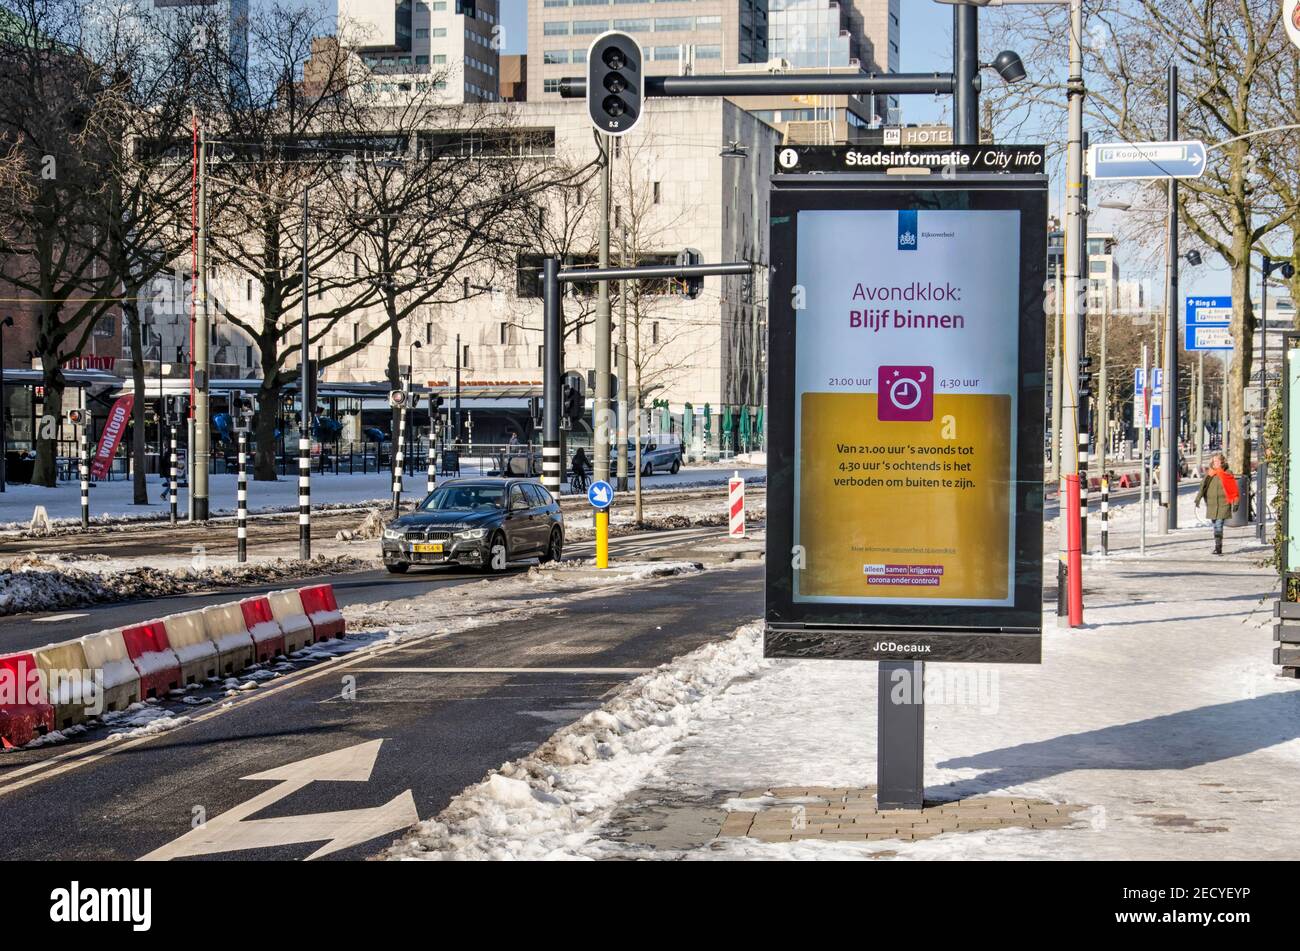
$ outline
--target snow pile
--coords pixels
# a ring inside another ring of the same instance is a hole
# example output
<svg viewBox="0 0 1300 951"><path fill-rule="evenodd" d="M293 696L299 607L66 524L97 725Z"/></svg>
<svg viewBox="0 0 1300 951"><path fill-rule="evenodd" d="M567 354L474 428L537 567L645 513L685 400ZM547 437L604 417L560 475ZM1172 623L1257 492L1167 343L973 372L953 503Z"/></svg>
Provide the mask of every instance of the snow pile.
<svg viewBox="0 0 1300 951"><path fill-rule="evenodd" d="M698 573L705 570L703 563L691 561L664 561L660 562L633 562L617 563L600 570L600 579L610 581L636 581ZM531 567L528 574L529 580L534 582L552 579L559 572L576 569L596 569L595 559L570 559L559 562L550 562Z"/></svg>
<svg viewBox="0 0 1300 951"><path fill-rule="evenodd" d="M351 556L318 557L308 562L280 560L192 571L187 569L168 570L150 567L117 568L110 564L100 566L101 570L71 566L66 557L29 555L17 558L0 567L0 615L83 606L88 604L140 599L154 599L213 588L237 587L291 580L309 576L346 573L370 566L372 561Z"/></svg>
<svg viewBox="0 0 1300 951"><path fill-rule="evenodd" d="M368 513L362 523L355 530L342 530L335 535L337 539L346 541L379 539L388 521L392 518L391 513L385 513L376 508L372 508Z"/></svg>
<svg viewBox="0 0 1300 951"><path fill-rule="evenodd" d="M414 832L387 850L387 859L551 859L571 856L613 808L689 730L691 723L737 680L765 665L761 657L761 624L750 624L738 629L731 638L710 644L634 680L602 708L565 727L528 757L506 764L478 784L463 791L437 818L421 823Z"/></svg>
<svg viewBox="0 0 1300 951"><path fill-rule="evenodd" d="M143 703L134 703L124 711L105 713L102 717L102 721L109 729L109 739L116 740L132 739L166 732L191 722L191 717L183 715L177 715L171 711L155 704Z"/></svg>

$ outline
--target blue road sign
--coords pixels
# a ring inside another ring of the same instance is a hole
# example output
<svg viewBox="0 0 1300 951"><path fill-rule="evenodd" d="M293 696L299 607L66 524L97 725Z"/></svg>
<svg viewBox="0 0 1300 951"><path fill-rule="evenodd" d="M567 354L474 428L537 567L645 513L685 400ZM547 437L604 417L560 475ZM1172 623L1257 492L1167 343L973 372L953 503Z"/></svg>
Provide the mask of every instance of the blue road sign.
<svg viewBox="0 0 1300 951"><path fill-rule="evenodd" d="M1148 425L1153 428L1160 428L1161 412L1162 369L1157 367L1151 369L1152 381L1152 397L1149 409L1150 413L1150 420ZM1135 400L1142 402L1145 408L1144 398L1146 394L1145 378L1143 368L1134 368L1134 386Z"/></svg>
<svg viewBox="0 0 1300 951"><path fill-rule="evenodd" d="M1088 175L1096 179L1195 178L1203 173L1206 162L1206 149L1202 142L1194 140L1185 141L1099 144L1090 147L1088 155Z"/></svg>
<svg viewBox="0 0 1300 951"><path fill-rule="evenodd" d="M588 500L593 507L600 510L607 509L612 503L614 496L614 491L608 482L602 481L595 481L588 488Z"/></svg>
<svg viewBox="0 0 1300 951"><path fill-rule="evenodd" d="M1206 297L1189 297L1185 298L1185 350L1190 351L1201 351L1208 350L1229 351L1233 349L1230 327L1232 311L1232 298L1228 296Z"/></svg>

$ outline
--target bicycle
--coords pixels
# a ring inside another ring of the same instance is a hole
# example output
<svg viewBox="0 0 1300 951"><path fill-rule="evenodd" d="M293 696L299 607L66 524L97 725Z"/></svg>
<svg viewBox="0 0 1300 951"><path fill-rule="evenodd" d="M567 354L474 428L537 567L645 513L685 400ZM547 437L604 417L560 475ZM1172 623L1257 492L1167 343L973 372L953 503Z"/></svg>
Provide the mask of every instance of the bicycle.
<svg viewBox="0 0 1300 951"><path fill-rule="evenodd" d="M571 492L575 494L586 494L591 480L585 472L573 472L568 481Z"/></svg>

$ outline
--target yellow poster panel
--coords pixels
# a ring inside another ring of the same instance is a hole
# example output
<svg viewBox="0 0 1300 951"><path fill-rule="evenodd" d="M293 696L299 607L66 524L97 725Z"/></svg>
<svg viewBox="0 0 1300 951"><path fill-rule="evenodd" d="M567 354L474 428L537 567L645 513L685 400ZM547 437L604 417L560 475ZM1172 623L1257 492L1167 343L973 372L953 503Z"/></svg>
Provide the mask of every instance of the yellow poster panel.
<svg viewBox="0 0 1300 951"><path fill-rule="evenodd" d="M798 574L799 597L874 599L1003 601L1009 597L1011 402L1009 395L935 393L932 418L918 421L878 421L875 393L807 393L802 397L798 542L805 551L806 565Z"/></svg>

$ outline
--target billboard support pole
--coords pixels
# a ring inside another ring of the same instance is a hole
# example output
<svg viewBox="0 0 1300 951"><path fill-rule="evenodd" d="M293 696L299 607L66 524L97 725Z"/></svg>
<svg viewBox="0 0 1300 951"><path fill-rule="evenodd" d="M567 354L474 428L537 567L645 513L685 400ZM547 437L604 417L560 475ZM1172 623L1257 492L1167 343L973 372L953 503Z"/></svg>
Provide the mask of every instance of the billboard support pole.
<svg viewBox="0 0 1300 951"><path fill-rule="evenodd" d="M923 808L924 776L924 663L920 661L879 661L878 666L877 797L877 809L919 809Z"/></svg>

